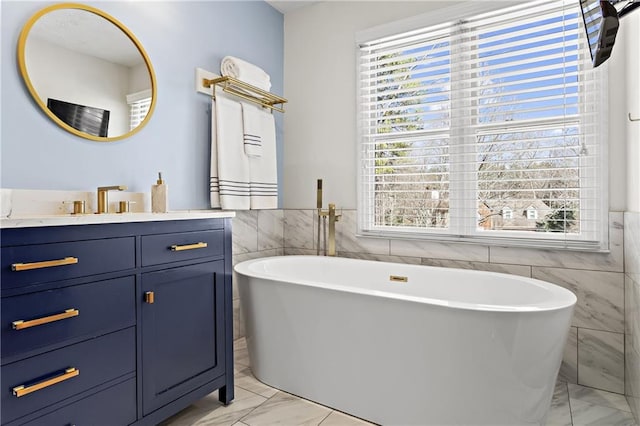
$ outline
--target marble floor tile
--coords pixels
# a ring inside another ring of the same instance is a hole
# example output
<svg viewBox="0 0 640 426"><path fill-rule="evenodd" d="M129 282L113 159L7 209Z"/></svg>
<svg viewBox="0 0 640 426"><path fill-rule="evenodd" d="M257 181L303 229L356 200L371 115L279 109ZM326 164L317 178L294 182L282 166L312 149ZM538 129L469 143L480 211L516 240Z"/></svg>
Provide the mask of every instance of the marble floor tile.
<svg viewBox="0 0 640 426"><path fill-rule="evenodd" d="M374 423L370 423L358 418L350 416L341 412L337 411L333 411L330 415L325 418L320 424L320 426L359 426L374 425Z"/></svg>
<svg viewBox="0 0 640 426"><path fill-rule="evenodd" d="M611 408L588 403L580 400L575 399L570 401L573 421L573 426L637 426L631 413L627 411L618 410Z"/></svg>
<svg viewBox="0 0 640 426"><path fill-rule="evenodd" d="M250 367L245 367L238 365L237 371L235 374L235 386L239 387L264 397L269 398L276 394L278 390L263 383L256 379L251 370Z"/></svg>
<svg viewBox="0 0 640 426"><path fill-rule="evenodd" d="M279 392L269 399L241 420L249 426L270 426L274 425L301 426L318 426L333 410L314 403L283 392Z"/></svg>
<svg viewBox="0 0 640 426"><path fill-rule="evenodd" d="M219 402L217 392L208 395L174 416L161 423L160 426L230 426L234 424L239 420L250 413L268 399L237 387L236 387L235 392L235 398L232 403L226 406Z"/></svg>
<svg viewBox="0 0 640 426"><path fill-rule="evenodd" d="M573 384L569 384L568 387L570 401L579 400L590 404L607 407L624 411L631 411L626 399L624 395Z"/></svg>
<svg viewBox="0 0 640 426"><path fill-rule="evenodd" d="M546 426L572 426L571 411L566 383L558 382L555 389L549 413L547 417Z"/></svg>

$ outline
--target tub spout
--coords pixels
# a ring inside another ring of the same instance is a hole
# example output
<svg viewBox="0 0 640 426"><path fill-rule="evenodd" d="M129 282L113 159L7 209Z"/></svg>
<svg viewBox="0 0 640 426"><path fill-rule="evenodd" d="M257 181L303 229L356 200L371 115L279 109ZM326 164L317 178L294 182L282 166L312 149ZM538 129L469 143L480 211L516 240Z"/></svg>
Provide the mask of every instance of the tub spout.
<svg viewBox="0 0 640 426"><path fill-rule="evenodd" d="M322 210L322 179L317 179L317 213L318 221L317 244L317 254L320 255L320 236L322 232L324 239L324 247L323 254L326 256L336 256L335 223L341 218L341 214L336 214L336 208L334 203L329 204L328 210ZM327 246L326 223L327 217L329 222L328 231L328 249ZM324 228L321 233L321 220L324 225L322 228Z"/></svg>
<svg viewBox="0 0 640 426"><path fill-rule="evenodd" d="M335 226L336 222L340 219L341 215L336 214L335 204L330 203L328 212L329 220L328 241L328 247L327 256L336 256L336 249Z"/></svg>

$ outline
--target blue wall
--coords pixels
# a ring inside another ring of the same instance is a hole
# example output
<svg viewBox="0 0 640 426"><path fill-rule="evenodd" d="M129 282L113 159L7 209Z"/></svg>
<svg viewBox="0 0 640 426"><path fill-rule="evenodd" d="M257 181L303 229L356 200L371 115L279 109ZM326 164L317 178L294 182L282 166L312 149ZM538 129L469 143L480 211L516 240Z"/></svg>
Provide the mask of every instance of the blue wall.
<svg viewBox="0 0 640 426"><path fill-rule="evenodd" d="M272 93L283 94L283 15L263 1L200 1L145 2L127 1L85 3L103 10L127 26L141 42L153 63L158 84L156 109L149 123L135 135L120 141L106 143L92 142L67 133L50 120L33 101L24 84L17 65L17 42L22 27L35 12L54 3L42 2L2 1L1 6L1 157L1 188L74 190L93 191L99 185L126 184L132 192L149 192L160 170L169 185L170 210L209 209L209 128L210 98L195 91L195 67L218 73L221 59L227 55L237 56L258 65L271 75ZM276 112L276 121L280 171L282 162L282 114Z"/></svg>

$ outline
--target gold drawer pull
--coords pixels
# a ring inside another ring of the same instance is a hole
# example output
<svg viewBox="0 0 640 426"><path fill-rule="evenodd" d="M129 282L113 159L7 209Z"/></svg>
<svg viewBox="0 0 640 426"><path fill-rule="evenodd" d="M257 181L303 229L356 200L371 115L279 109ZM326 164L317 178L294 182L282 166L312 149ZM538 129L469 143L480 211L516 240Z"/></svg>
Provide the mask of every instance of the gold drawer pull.
<svg viewBox="0 0 640 426"><path fill-rule="evenodd" d="M79 315L79 310L71 308L73 309L68 309L61 313L49 316L27 321L19 320L12 322L12 326L14 330L19 330L41 325L60 320L69 318L74 317Z"/></svg>
<svg viewBox="0 0 640 426"><path fill-rule="evenodd" d="M28 394L45 388L67 380L79 375L79 370L75 368L71 367L66 369L64 373L52 378L30 386L21 385L13 388L13 395L19 398Z"/></svg>
<svg viewBox="0 0 640 426"><path fill-rule="evenodd" d="M29 263L18 263L12 264L12 271L21 271L44 268L60 266L66 265L77 264L79 259L75 257L67 257L63 259L37 262Z"/></svg>
<svg viewBox="0 0 640 426"><path fill-rule="evenodd" d="M205 248L209 245L208 244L204 242L197 242L199 243L184 245L174 245L170 246L171 251L179 251L196 249Z"/></svg>
<svg viewBox="0 0 640 426"><path fill-rule="evenodd" d="M152 304L155 302L155 295L153 291L150 291L145 293L144 298L145 303Z"/></svg>

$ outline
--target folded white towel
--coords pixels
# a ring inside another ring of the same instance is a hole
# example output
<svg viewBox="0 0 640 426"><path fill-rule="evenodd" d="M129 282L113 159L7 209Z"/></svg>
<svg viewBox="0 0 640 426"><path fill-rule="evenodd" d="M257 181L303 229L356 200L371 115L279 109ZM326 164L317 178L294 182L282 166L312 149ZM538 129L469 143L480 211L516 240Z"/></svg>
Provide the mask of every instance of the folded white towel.
<svg viewBox="0 0 640 426"><path fill-rule="evenodd" d="M271 113L261 109L257 109L257 114L261 125L262 155L259 157L249 157L251 190L250 203L251 209L274 209L278 208L278 190L277 167L276 142L275 127L274 117Z"/></svg>
<svg viewBox="0 0 640 426"><path fill-rule="evenodd" d="M216 94L215 108L216 114L218 181L221 207L226 210L246 210L250 208L250 175L248 158L244 152L243 143L242 110L240 103L229 99L221 94Z"/></svg>
<svg viewBox="0 0 640 426"><path fill-rule="evenodd" d="M232 56L225 56L221 62L221 74L224 76L230 76L245 82L268 92L271 88L270 75L259 67L243 60Z"/></svg>
<svg viewBox="0 0 640 426"><path fill-rule="evenodd" d="M262 121L262 115L263 113L259 107L255 105L242 102L243 128L243 132L244 148L245 154L251 157L260 157L262 154L262 134L263 130Z"/></svg>

